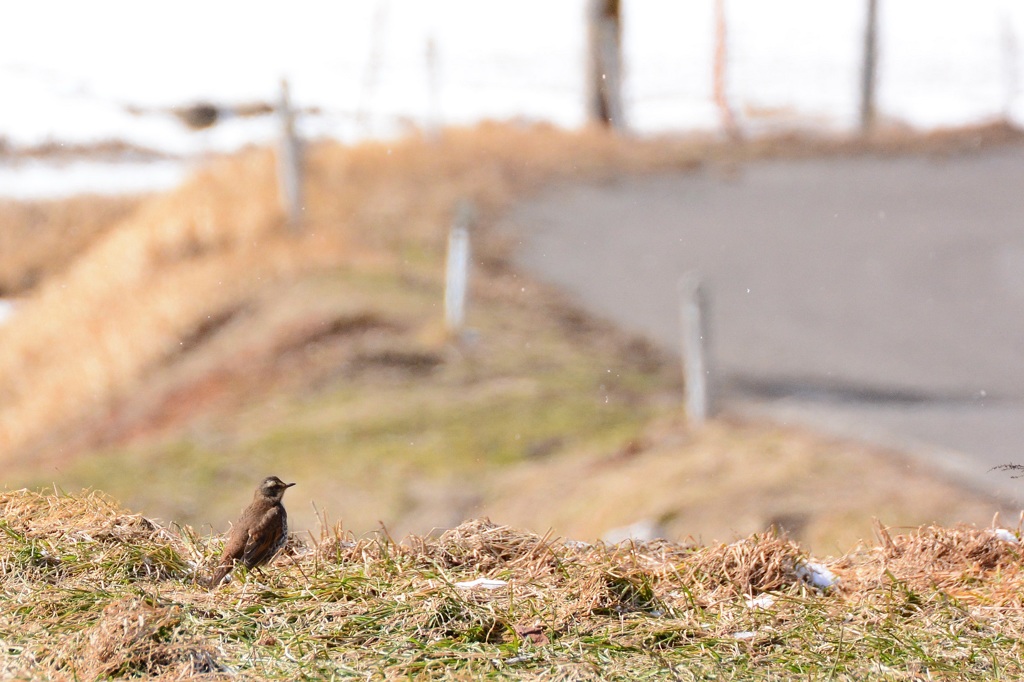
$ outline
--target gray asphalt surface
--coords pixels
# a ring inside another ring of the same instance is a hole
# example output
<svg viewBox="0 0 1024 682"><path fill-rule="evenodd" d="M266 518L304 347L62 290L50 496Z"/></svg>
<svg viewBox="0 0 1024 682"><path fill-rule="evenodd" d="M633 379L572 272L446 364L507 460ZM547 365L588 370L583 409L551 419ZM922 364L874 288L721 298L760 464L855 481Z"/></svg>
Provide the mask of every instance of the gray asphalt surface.
<svg viewBox="0 0 1024 682"><path fill-rule="evenodd" d="M720 408L810 426L835 434L900 447L981 488L1018 500L1024 483L989 470L993 465L1024 461L1024 149L1014 147L940 160L924 157L755 162L728 173L714 169L559 188L516 208L504 225L520 238L519 260L528 270L573 292L584 306L675 351L679 349L678 279L689 270L701 273L711 296L712 346Z"/></svg>

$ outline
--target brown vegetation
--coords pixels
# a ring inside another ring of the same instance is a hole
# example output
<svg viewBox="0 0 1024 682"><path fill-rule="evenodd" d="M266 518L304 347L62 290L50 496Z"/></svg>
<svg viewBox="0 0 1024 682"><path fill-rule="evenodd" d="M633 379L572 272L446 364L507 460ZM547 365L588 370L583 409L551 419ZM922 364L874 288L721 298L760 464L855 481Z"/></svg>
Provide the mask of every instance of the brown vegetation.
<svg viewBox="0 0 1024 682"><path fill-rule="evenodd" d="M1006 125L918 137L883 133L870 140L761 139L738 145L722 145L709 138L630 141L595 130L569 134L552 128L486 125L475 129L447 131L437 143L418 138L394 143L367 143L354 148L323 144L310 153L303 239L289 239L277 201L273 159L268 151L255 151L215 162L176 191L143 200L83 198L62 202L8 203L0 207L0 291L29 294L16 325L0 330L0 374L7 380L0 388L0 451L12 453L41 442L53 444L53 429L102 408L135 385L152 369L239 306L256 291L281 278L326 267L393 268L403 271L417 254L439 254L455 203L464 198L475 202L485 225L513 199L553 181L694 166L704 162L731 162L763 156L908 151L954 153L1019 139L1020 134ZM485 263L501 261L505 249L494 241L475 246Z"/></svg>
<svg viewBox="0 0 1024 682"><path fill-rule="evenodd" d="M0 495L0 560L3 598L9 606L0 617L0 672L17 678L79 678L138 677L176 679L200 675L265 679L323 678L338 675L463 679L495 673L510 679L630 679L687 675L771 679L795 670L808 677L916 679L1005 679L1022 675L1021 565L1018 534L1006 530L926 527L901 536L877 527L879 541L833 559L815 559L797 543L775 534L757 534L726 544L652 542L594 545L534 534L486 520L471 520L435 538L411 536L397 543L384 532L360 538L326 527L310 546L297 542L262 575L244 574L220 590L206 590L203 579L215 561L219 542L184 529L165 529L97 494L79 497L17 491ZM833 574L829 585L813 586L810 571Z"/></svg>
<svg viewBox="0 0 1024 682"><path fill-rule="evenodd" d="M100 197L88 196L55 201L0 201L0 298L26 295L43 281L54 277L66 270L73 260L86 251L108 231L137 207L141 200L130 197Z"/></svg>
<svg viewBox="0 0 1024 682"><path fill-rule="evenodd" d="M273 160L269 152L257 151L214 163L180 189L145 201L136 211L114 226L107 225L70 268L44 280L20 309L18 323L0 330L0 373L7 379L0 389L0 449L9 454L40 443L53 445L47 434L114 401L201 330L206 320L220 317L256 291L281 278L326 267L402 268L412 254L439 251L456 200L469 197L478 204L485 220L511 198L555 176L610 172L632 158L637 166L647 157L613 138L596 133L569 135L552 130L487 129L451 132L438 146L422 140L348 148L327 146L313 150L310 161L304 238L292 239L285 231L277 202Z"/></svg>
<svg viewBox="0 0 1024 682"><path fill-rule="evenodd" d="M437 142L419 138L349 147L326 143L310 150L303 233L297 237L284 230L270 151L255 150L215 162L174 192L135 200L84 199L0 206L0 235L18 235L0 255L0 272L24 297L16 322L0 328L0 450L11 481L103 486L151 514L184 521L221 523L239 510L233 491L285 465L310 482L296 491L363 531L384 517L401 531L453 525L480 509L520 525L589 538L642 517L657 519L670 537L728 538L779 524L814 546L843 549L865 534L871 514L899 523L985 521L1001 506L883 453L775 427L721 421L702 431L688 430L677 416L678 372L662 353L582 314L510 267L510 243L486 228L514 199L553 182L749 160L768 156L908 152L951 154L1019 140L1019 133L1002 126L920 137L883 133L870 140L757 140L730 146L708 139L630 140L591 130L571 134L548 126L489 125L445 132ZM481 220L474 238L474 299L487 303L473 320L486 342L475 347L447 343L437 312L445 234L458 201L473 200ZM394 440L411 432L418 445L399 459ZM312 511L300 504L297 527L312 527ZM564 405L581 392L588 402L585 413ZM75 468L82 453L94 469ZM344 392L333 404L309 405ZM442 423L432 432L424 414ZM488 431L487 420L509 422ZM551 419L532 432L528 424Z"/></svg>

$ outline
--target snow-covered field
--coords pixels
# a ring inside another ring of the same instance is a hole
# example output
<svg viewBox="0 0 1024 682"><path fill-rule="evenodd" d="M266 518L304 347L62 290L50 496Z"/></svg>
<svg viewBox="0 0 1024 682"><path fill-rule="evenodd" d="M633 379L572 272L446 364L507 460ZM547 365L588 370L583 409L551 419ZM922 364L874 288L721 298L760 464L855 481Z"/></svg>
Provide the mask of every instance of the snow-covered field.
<svg viewBox="0 0 1024 682"><path fill-rule="evenodd" d="M201 132L188 129L167 109L203 100L224 106L275 101L282 76L290 80L295 105L318 110L299 121L305 135L351 140L398 135L411 127L471 123L485 118L543 120L571 128L583 123L584 0L363 0L356 2L298 0L285 4L232 0L153 0L38 0L5 6L0 57L0 152L51 143L74 145L120 140L185 160L274 138L277 124L268 117L233 118ZM1004 115L1019 120L1018 76L1023 70L1024 4L1007 0L880 0L880 114L923 128L969 124ZM855 125L866 0L726 0L729 54L728 91L742 124L754 131L782 126L844 131ZM716 129L719 117L711 99L714 0L623 0L627 122L638 133ZM82 167L0 160L0 195L32 196L164 186L177 182L184 171L180 163L93 166L85 182Z"/></svg>

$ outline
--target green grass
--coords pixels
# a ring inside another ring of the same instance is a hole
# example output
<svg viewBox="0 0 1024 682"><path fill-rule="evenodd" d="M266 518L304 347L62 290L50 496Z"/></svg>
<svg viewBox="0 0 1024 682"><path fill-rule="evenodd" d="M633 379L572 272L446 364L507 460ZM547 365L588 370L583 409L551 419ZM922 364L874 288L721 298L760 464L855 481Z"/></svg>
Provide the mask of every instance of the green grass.
<svg viewBox="0 0 1024 682"><path fill-rule="evenodd" d="M423 495L443 498L445 486L454 486L466 503L503 470L521 462L581 451L614 451L637 436L659 412L663 395L677 392L678 373L664 356L648 350L641 362L623 334L589 320L542 289L518 303L487 277L470 318L473 340L459 347L439 336L437 272L411 274L411 266L404 274L330 270L315 271L263 295L253 296L240 313L167 370L172 387L163 389L159 373L151 382L156 395L225 370L236 356L258 358L237 369L239 385L257 376L255 390L242 393L228 409L203 408L193 421L158 435L109 446L62 464L59 470L18 480L29 487L47 487L56 479L67 489L98 486L130 505L162 519L222 529L244 504L255 479L272 473L301 484L289 495L295 529L312 528L318 521L308 500L363 532L380 524L421 532L463 520L466 509L421 511ZM362 318L369 322L307 344L304 335Z"/></svg>
<svg viewBox="0 0 1024 682"><path fill-rule="evenodd" d="M772 535L755 535L730 545L688 546L667 543L609 546L572 544L484 522L469 522L434 539L410 537L399 543L382 533L362 540L326 529L314 545L297 544L263 574L243 574L212 593L198 584L214 561L220 542L180 528L162 528L124 510L104 496L12 492L0 497L5 522L0 529L1 592L6 607L0 619L0 667L6 676L40 679L185 676L200 673L272 680L345 678L698 680L857 679L1011 679L1023 674L1020 552L983 530L929 528L828 562L843 582L824 592L802 583L793 569L808 556L798 545ZM463 588L457 582L495 577L508 583L495 589ZM748 598L767 594L774 602L755 608ZM932 549L945 546L940 562Z"/></svg>

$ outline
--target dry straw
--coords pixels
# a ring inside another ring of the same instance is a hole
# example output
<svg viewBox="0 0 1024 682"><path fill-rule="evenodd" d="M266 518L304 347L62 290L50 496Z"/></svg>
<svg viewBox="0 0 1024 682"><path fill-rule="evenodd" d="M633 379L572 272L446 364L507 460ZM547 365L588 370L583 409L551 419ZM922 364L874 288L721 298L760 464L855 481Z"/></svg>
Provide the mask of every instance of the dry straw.
<svg viewBox="0 0 1024 682"><path fill-rule="evenodd" d="M800 580L794 567L809 558L796 543L768 533L713 547L665 542L594 545L534 534L484 520L470 521L438 535L396 541L383 532L361 539L326 528L311 548L297 542L262 575L243 575L213 593L200 580L215 562L218 542L198 537L188 529L164 528L98 494L69 495L16 491L0 496L0 567L5 608L0 620L0 667L8 676L87 679L141 676L180 679L195 675L242 675L249 679L288 679L337 675L461 678L499 671L511 677L593 678L723 669L756 678L798 667L813 677L835 667L861 679L882 665L940 672L981 670L996 661L1006 675L1021 671L1014 639L1022 629L1018 546L993 530L925 528L895 537L880 526L881 543L826 563L843 579L840 588L821 591ZM985 648L984 660L963 653Z"/></svg>

